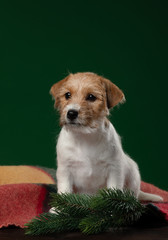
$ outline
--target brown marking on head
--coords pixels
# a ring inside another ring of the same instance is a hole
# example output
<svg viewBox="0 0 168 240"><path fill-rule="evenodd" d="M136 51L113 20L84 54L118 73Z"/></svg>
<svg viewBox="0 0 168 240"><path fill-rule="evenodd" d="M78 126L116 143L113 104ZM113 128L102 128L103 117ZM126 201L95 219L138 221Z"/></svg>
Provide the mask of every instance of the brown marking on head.
<svg viewBox="0 0 168 240"><path fill-rule="evenodd" d="M70 74L64 79L57 83L53 85L50 91L51 95L55 98L55 106L59 111L61 115L60 119L61 125L68 124L67 116L67 112L70 106L78 106L78 118L76 121L79 125L79 123L83 126L89 127L96 128L99 120L100 122L104 117L108 115L108 110L116 105L124 99L124 95L122 91L114 84L107 79L104 78L93 73L85 72L87 73L82 73ZM69 98L66 97L66 93L71 93Z"/></svg>
<svg viewBox="0 0 168 240"><path fill-rule="evenodd" d="M50 90L50 94L51 94L55 101L54 107L57 108L59 108L60 100L60 91L61 89L67 81L69 77L69 74L67 77L61 80L53 85Z"/></svg>
<svg viewBox="0 0 168 240"><path fill-rule="evenodd" d="M124 102L125 98L125 97L122 91L113 83L109 80L105 78L102 77L101 79L103 84L104 84L106 90L107 104L108 108L110 109L117 105L119 103Z"/></svg>

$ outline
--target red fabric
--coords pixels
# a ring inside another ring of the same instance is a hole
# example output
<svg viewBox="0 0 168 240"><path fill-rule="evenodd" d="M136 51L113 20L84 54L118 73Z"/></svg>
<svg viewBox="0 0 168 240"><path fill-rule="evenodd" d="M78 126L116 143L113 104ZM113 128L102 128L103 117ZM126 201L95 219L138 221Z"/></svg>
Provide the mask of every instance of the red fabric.
<svg viewBox="0 0 168 240"><path fill-rule="evenodd" d="M5 226L6 227L10 225L14 225L23 228L25 223L26 223L36 216L43 212L43 204L46 194L46 190L43 186L32 184L11 184L7 185L4 185L0 186L0 228Z"/></svg>
<svg viewBox="0 0 168 240"><path fill-rule="evenodd" d="M165 220L167 220L168 222L168 192L160 189L157 187L151 184L147 183L146 183L142 181L141 184L141 190L148 193L156 194L162 197L164 202L165 203L153 203L153 205L154 205L163 213L164 213Z"/></svg>
<svg viewBox="0 0 168 240"><path fill-rule="evenodd" d="M48 211L48 205L49 197L48 197L50 190L46 189L48 185L40 185L28 183L23 184L15 184L1 185L0 188L0 227L6 227L10 225L14 225L23 228L25 223L26 223L36 216L45 211ZM158 188L153 185L148 183L142 182L141 185L141 190L150 193L157 194L163 197L165 203L153 203L164 215L166 220L168 221L168 192L165 191Z"/></svg>
<svg viewBox="0 0 168 240"><path fill-rule="evenodd" d="M163 197L164 202L168 202L168 192L160 189L157 187L151 184L147 183L146 183L142 181L141 184L141 190L145 192L150 193L156 194L162 197Z"/></svg>

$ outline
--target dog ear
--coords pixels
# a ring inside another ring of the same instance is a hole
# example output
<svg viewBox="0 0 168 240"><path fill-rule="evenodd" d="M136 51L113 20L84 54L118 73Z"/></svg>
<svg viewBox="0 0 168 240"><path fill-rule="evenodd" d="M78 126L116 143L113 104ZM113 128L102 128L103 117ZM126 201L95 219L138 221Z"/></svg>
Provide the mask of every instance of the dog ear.
<svg viewBox="0 0 168 240"><path fill-rule="evenodd" d="M60 90L63 85L67 80L69 76L67 76L67 77L60 81L54 84L51 88L49 93L50 93L55 101L54 107L57 108L59 107L60 100L59 99L59 94Z"/></svg>
<svg viewBox="0 0 168 240"><path fill-rule="evenodd" d="M117 105L119 103L124 103L125 101L125 97L123 92L114 84L109 80L104 78L103 77L103 82L105 86L106 91L107 103L107 107L110 109Z"/></svg>

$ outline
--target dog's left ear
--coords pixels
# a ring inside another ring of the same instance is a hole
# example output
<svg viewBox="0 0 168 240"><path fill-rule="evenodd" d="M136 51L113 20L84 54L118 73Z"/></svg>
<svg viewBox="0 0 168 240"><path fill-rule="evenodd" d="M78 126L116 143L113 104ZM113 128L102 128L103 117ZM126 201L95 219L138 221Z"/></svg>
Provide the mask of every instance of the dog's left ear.
<svg viewBox="0 0 168 240"><path fill-rule="evenodd" d="M103 84L105 85L107 101L107 107L110 109L117 105L117 104L125 102L125 97L123 92L114 84L109 80L104 78L102 78Z"/></svg>

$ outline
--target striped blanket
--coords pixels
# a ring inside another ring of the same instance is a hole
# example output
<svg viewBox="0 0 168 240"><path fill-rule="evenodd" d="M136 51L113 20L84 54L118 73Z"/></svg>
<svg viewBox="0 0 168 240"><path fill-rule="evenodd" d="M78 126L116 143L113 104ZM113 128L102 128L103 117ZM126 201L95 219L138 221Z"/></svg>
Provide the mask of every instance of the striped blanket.
<svg viewBox="0 0 168 240"><path fill-rule="evenodd" d="M26 223L36 216L43 212L47 212L49 209L49 203L50 199L49 196L51 192L56 192L56 188L55 169L46 168L42 167L28 166L0 166L0 228L5 227L12 225L17 226L23 228L25 223ZM140 220L138 224L148 224L152 222L155 224L163 224L168 223L168 192L160 189L149 183L141 182L141 189L145 192L154 193L159 195L163 197L165 203L146 203L149 210L147 215L143 216Z"/></svg>

